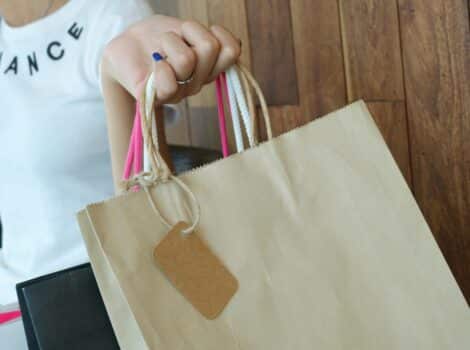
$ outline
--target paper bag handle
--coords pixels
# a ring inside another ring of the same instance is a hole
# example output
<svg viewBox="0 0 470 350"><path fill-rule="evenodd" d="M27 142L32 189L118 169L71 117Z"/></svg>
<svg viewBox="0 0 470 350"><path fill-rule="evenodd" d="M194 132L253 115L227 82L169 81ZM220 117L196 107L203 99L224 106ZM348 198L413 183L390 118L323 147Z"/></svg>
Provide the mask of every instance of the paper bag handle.
<svg viewBox="0 0 470 350"><path fill-rule="evenodd" d="M227 98L227 102L230 110L235 137L237 153L244 150L243 130L245 132L251 148L257 146L259 141L256 132L256 123L257 117L252 88L253 85L260 101L262 107L261 111L265 119L268 139L272 139L272 130L267 105L263 95L255 79L249 81L246 75L251 75L247 69L242 71L239 65L235 65L219 76L216 81L217 103L219 118L219 123L221 126L221 139L224 158L228 155L224 150L227 148L226 135L223 131L220 121L225 122L225 113L223 107L222 89ZM243 124L244 128L241 127L240 118L240 113Z"/></svg>
<svg viewBox="0 0 470 350"><path fill-rule="evenodd" d="M123 179L127 180L130 178L132 171L136 174L142 171L143 152L142 137L141 131L140 108L139 103L136 103L135 113L133 126L130 140L124 168Z"/></svg>
<svg viewBox="0 0 470 350"><path fill-rule="evenodd" d="M147 80L140 102L141 124L144 141L144 146L147 152L151 167L151 172L157 178L168 179L171 174L170 169L161 155L159 150L158 139L158 134L157 130L151 130L156 128L155 123L152 128L151 120L154 120L155 112L154 104L155 97L154 77L152 73ZM251 85L255 92L259 100L267 131L268 139L272 139L272 131L268 108L266 101L260 87L247 68L239 63L235 65L246 82L247 86ZM251 110L254 110L254 104L252 104Z"/></svg>
<svg viewBox="0 0 470 350"><path fill-rule="evenodd" d="M223 157L225 158L229 156L229 147L227 133L226 122L226 118L224 106L223 89L226 85L224 73L221 73L216 79L215 83L216 91L216 98L218 115L219 129L220 138Z"/></svg>
<svg viewBox="0 0 470 350"><path fill-rule="evenodd" d="M155 97L154 76L153 73L147 79L140 101L140 115L136 114L136 119L140 116L141 127L144 144L150 164L150 171L136 174L130 179L125 181L126 189L138 185L144 189L147 195L153 210L168 227L173 226L165 219L157 208L149 191L148 187L152 185L172 180L185 192L186 192L195 204L195 211L193 214L193 221L192 225L182 232L185 234L191 233L197 227L200 217L200 209L199 204L193 192L178 178L172 174L169 167L160 152L159 148L157 124L152 122L155 120ZM242 76L245 76L246 82L253 87L260 101L262 112L265 119L268 137L271 140L272 134L268 110L266 102L259 86L249 71L240 64L236 64ZM130 141L136 142L135 137L139 137L140 135L135 136L133 131L134 139ZM254 111L254 106L250 108Z"/></svg>
<svg viewBox="0 0 470 350"><path fill-rule="evenodd" d="M263 116L266 128L268 140L272 140L273 136L271 122L268 106L261 88L256 80L247 68L239 63L235 66L238 68L243 86L243 88L246 94L248 102L248 108L252 116L251 121L252 125L251 130L253 134L253 137L255 137L255 131L256 111L251 90L253 88L258 99L260 103L261 108L261 112Z"/></svg>

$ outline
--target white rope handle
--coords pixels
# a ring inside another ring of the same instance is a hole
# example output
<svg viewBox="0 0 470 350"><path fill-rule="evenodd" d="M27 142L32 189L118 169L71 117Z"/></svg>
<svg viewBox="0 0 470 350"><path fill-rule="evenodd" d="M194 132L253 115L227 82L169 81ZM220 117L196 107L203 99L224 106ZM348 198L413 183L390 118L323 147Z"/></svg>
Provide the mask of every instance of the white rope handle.
<svg viewBox="0 0 470 350"><path fill-rule="evenodd" d="M172 175L167 164L159 152L158 141L158 132L155 117L155 108L154 104L155 98L154 75L152 73L147 80L143 94L141 104L141 121L142 132L144 139L144 159L151 171L138 174L128 181L127 188L131 187L137 184L146 192L147 198L152 209L164 224L169 228L173 227L164 217L158 209L149 191L149 187L157 184L172 181L184 191L188 194L191 200L194 204L194 212L192 215L192 222L191 226L183 230L181 234L189 234L193 232L198 225L200 220L200 206L194 194L182 180Z"/></svg>
<svg viewBox="0 0 470 350"><path fill-rule="evenodd" d="M241 64L237 63L237 67L241 73L254 90L258 98L261 107L261 111L264 119L267 133L268 140L271 140L273 137L270 117L269 114L269 110L265 99L261 89L259 85L256 80L247 68Z"/></svg>
<svg viewBox="0 0 470 350"><path fill-rule="evenodd" d="M242 118L249 143L250 147L255 147L255 142L253 137L252 124L251 120L256 116L250 116L250 114L245 96L237 69L234 67L230 67L226 73L228 78L229 84L229 88L234 90L233 92L236 97L237 104L242 116Z"/></svg>
<svg viewBox="0 0 470 350"><path fill-rule="evenodd" d="M148 152L147 147L144 147L143 154L143 168L144 172L148 172L151 171L151 168L149 156ZM151 99L151 91L150 87L154 84L154 76L155 75L151 74L145 87L145 93L146 99L147 101ZM153 136L154 132L153 122L155 118L153 109L150 113L152 121L152 134ZM150 114L149 113L148 109L145 114L146 115ZM157 143L156 143L158 146L158 140L157 138ZM142 110L141 113L142 115Z"/></svg>
<svg viewBox="0 0 470 350"><path fill-rule="evenodd" d="M136 175L126 183L128 188L138 184L143 188L146 193L149 203L152 209L165 225L170 228L173 226L166 220L158 209L151 195L148 187L157 184L172 181L188 194L195 205L192 217L193 222L190 227L182 231L183 234L188 234L194 231L198 225L200 220L200 206L194 194L186 184L178 178L172 175L167 164L159 152L158 133L155 117L154 103L155 99L154 74L152 73L147 80L145 88L142 95L141 106L141 122L142 132L144 139L144 162L149 170ZM241 136L241 130L238 109L240 109L245 129L251 147L255 146L253 121L254 115L250 119L250 114L253 114L254 109L250 100L250 108L248 107L239 77L236 68L232 67L228 73L227 85L229 91L230 105L234 107L232 111L232 116L237 116L234 120L234 128L238 129L241 145L237 143L237 148L243 150L243 139ZM272 134L268 109L266 102L259 86L254 78L246 68L238 63L237 67L242 75L246 87L246 80L253 87L259 99L267 130L268 139L272 139Z"/></svg>
<svg viewBox="0 0 470 350"><path fill-rule="evenodd" d="M252 137L256 146L259 142L258 138L256 122L257 122L257 113L254 101L254 98L252 88L247 78L244 73L240 71L240 75L242 82L244 92L247 99L248 104L248 108L250 116L252 116L251 121L251 127Z"/></svg>
<svg viewBox="0 0 470 350"><path fill-rule="evenodd" d="M228 96L231 113L236 144L238 153L244 150L242 133L239 120L239 114L241 113L245 133L246 133L250 148L255 147L258 143L257 137L255 131L255 125L257 118L257 113L253 98L253 94L257 96L261 107L261 112L264 118L268 139L269 141L273 137L268 107L263 94L258 84L249 71L242 65L238 63L226 71Z"/></svg>
<svg viewBox="0 0 470 350"><path fill-rule="evenodd" d="M226 77L227 87L229 103L235 139L237 150L238 153L243 151L244 149L243 137L241 128L240 124L239 111L237 102L237 98L233 84L229 76L227 70Z"/></svg>

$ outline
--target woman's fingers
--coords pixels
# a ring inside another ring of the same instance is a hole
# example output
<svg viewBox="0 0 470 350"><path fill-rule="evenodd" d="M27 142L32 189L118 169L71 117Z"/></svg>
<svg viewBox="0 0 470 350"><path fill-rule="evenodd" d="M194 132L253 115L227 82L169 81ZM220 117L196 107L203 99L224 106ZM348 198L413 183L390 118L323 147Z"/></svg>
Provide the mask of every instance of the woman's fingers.
<svg viewBox="0 0 470 350"><path fill-rule="evenodd" d="M111 79L116 81L128 91L134 98L139 98L143 86L148 75L152 68L151 54L155 51L162 50L162 45L154 39L158 37L163 33L172 32L181 37L181 27L184 22L180 19L159 15L154 15L133 25L114 39L106 46L102 59L102 71L104 79Z"/></svg>
<svg viewBox="0 0 470 350"><path fill-rule="evenodd" d="M108 45L103 58L102 71L104 78L116 80L135 97L139 98L148 73L153 70L155 74L155 85L159 103L176 102L185 97L197 93L203 85L214 80L219 73L224 71L236 62L240 54L240 43L230 32L218 26L214 26L210 30L197 22L184 22L177 19L160 16L154 16L131 27ZM157 51L164 59L151 65L152 60L151 55ZM192 78L186 85L178 83Z"/></svg>
<svg viewBox="0 0 470 350"><path fill-rule="evenodd" d="M226 70L230 67L236 63L240 56L241 52L241 41L238 39L231 33L227 30L219 26L211 26L211 32L221 45L221 47L216 64L215 64L211 73L205 83L208 83L212 81L222 72Z"/></svg>
<svg viewBox="0 0 470 350"><path fill-rule="evenodd" d="M221 46L217 38L205 27L197 22L190 21L184 23L182 26L182 34L185 41L189 44L196 55L197 59L197 63L192 76L192 81L186 87L187 93L191 95L200 91L201 87L205 84L209 77L217 60Z"/></svg>
<svg viewBox="0 0 470 350"><path fill-rule="evenodd" d="M195 51L184 41L182 37L172 32L162 33L159 39L163 52L158 52L164 56L167 61L172 67L178 80L183 81L191 77L196 68L198 58Z"/></svg>
<svg viewBox="0 0 470 350"><path fill-rule="evenodd" d="M195 52L184 40L181 36L173 32L165 32L150 40L151 47L158 50L152 54L154 62L153 66L153 70L155 77L154 84L156 91L156 95L158 103L168 103L177 102L187 95L185 88L176 81L184 81L191 77L196 69L198 58Z"/></svg>
<svg viewBox="0 0 470 350"><path fill-rule="evenodd" d="M167 103L171 102L176 99L179 94L179 87L177 83L176 78L175 72L170 64L165 60L162 59L155 62L153 66L155 92L158 103Z"/></svg>
<svg viewBox="0 0 470 350"><path fill-rule="evenodd" d="M156 40L155 45L160 48L158 54L163 58L154 64L155 80L155 86L157 93L158 102L175 102L186 96L192 95L198 92L201 88L208 80L218 59L220 48L220 44L217 39L207 28L196 22L183 22L181 29L181 36L171 32L161 34ZM187 84L178 84L178 82L190 80Z"/></svg>

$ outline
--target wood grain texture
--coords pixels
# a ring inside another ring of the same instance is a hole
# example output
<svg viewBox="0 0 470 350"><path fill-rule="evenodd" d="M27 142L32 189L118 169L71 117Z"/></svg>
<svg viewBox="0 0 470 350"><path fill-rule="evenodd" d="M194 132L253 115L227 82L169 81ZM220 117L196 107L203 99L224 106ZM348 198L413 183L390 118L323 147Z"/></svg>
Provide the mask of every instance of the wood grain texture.
<svg viewBox="0 0 470 350"><path fill-rule="evenodd" d="M167 142L170 144L179 145L191 145L190 130L190 123L188 111L185 100L178 105L178 118L171 118L170 122L165 123L166 135ZM158 14L170 16L179 16L179 4L177 0L173 1L161 0L154 0L149 3ZM168 114L174 114L167 109L164 110L168 120Z"/></svg>
<svg viewBox="0 0 470 350"><path fill-rule="evenodd" d="M165 117L165 121L166 139L169 144L176 145L181 145L186 146L191 145L191 141L189 117L189 113L186 101L181 101L178 105L174 106L169 106L164 109Z"/></svg>
<svg viewBox="0 0 470 350"><path fill-rule="evenodd" d="M150 4L155 11L157 13L162 15L173 16L178 16L179 12L178 5L178 1L180 0L170 0L172 1L164 0L153 0L148 2L150 3Z"/></svg>
<svg viewBox="0 0 470 350"><path fill-rule="evenodd" d="M346 101L346 92L338 10L337 1L325 0L312 1L308 0L290 0L295 51L301 112L295 125L301 125L315 118L326 114L345 105Z"/></svg>
<svg viewBox="0 0 470 350"><path fill-rule="evenodd" d="M404 102L368 102L367 105L377 124L385 140L403 175L411 188L412 183L410 157L408 141L408 130L406 110Z"/></svg>
<svg viewBox="0 0 470 350"><path fill-rule="evenodd" d="M260 84L264 92L268 104L273 105L297 105L299 100L298 93L296 64L295 60L291 21L291 14L289 2L284 0L250 0L246 1L248 21L252 50L252 69Z"/></svg>
<svg viewBox="0 0 470 350"><path fill-rule="evenodd" d="M303 120L302 111L299 106L290 106L279 106L269 107L269 113L272 127L273 137L276 137L290 130L297 128L299 125L299 121ZM259 134L260 140L267 140L267 136L265 124L264 120L262 116L261 110L259 108L258 113L258 124Z"/></svg>
<svg viewBox="0 0 470 350"><path fill-rule="evenodd" d="M202 88L199 94L189 97L186 102L186 108L188 115L190 129L189 129L191 144L196 147L219 149L220 145L218 137L215 91L214 84L208 84ZM208 8L208 4L206 0L200 0L196 1L188 0L177 0L178 14L180 18L188 20L194 20L207 26L209 25Z"/></svg>
<svg viewBox="0 0 470 350"><path fill-rule="evenodd" d="M406 88L411 137L412 160L416 197L455 276L468 300L470 301L470 133L470 38L467 1L461 0L452 1L442 0L399 0Z"/></svg>
<svg viewBox="0 0 470 350"><path fill-rule="evenodd" d="M399 31L399 25L396 0L354 0L339 0L341 17L343 45L345 56L345 66L349 102L362 98L366 100L404 100L403 75Z"/></svg>
<svg viewBox="0 0 470 350"><path fill-rule="evenodd" d="M220 138L218 130L218 125L217 112L212 108L196 107L190 108L191 130L190 130L192 146L210 149L219 150L221 149Z"/></svg>
<svg viewBox="0 0 470 350"><path fill-rule="evenodd" d="M251 42L248 29L248 22L246 8L244 0L208 0L208 10L209 22L212 24L218 24L230 30L235 36L241 40L242 44L242 49L241 60L247 67L251 69Z"/></svg>
<svg viewBox="0 0 470 350"><path fill-rule="evenodd" d="M179 17L190 20L194 20L203 24L207 26L209 25L208 5L206 0L200 0L196 1L190 0L178 0L178 5ZM204 107L202 108L212 107L216 107L216 101L214 91L214 84L210 84L203 87L200 93L196 95L189 98L189 107L193 108Z"/></svg>
<svg viewBox="0 0 470 350"><path fill-rule="evenodd" d="M248 67L251 68L251 47L248 29L247 14L244 0L208 0L208 13L209 23L212 25L216 24L224 27L231 31L235 36L241 40L242 44L242 52L240 60ZM227 127L229 146L232 151L236 149L233 129L233 125L229 117L227 121ZM219 133L217 119L215 119L215 123L211 124L217 134ZM220 139L219 135L211 137L213 139ZM220 143L217 148L220 149ZM228 107L226 109L228 112Z"/></svg>

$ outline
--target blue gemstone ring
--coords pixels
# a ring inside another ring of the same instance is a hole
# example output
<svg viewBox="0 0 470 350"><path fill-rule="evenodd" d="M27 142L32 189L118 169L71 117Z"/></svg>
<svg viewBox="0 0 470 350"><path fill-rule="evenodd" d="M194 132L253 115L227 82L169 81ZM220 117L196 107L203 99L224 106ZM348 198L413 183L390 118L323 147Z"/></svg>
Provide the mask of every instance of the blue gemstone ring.
<svg viewBox="0 0 470 350"><path fill-rule="evenodd" d="M162 61L160 60L164 60L166 59L166 55L165 57L160 54L161 53L155 52L153 54L152 52L152 57L155 62Z"/></svg>
<svg viewBox="0 0 470 350"><path fill-rule="evenodd" d="M168 59L167 58L167 56L163 56L159 53L158 52L154 52L153 54L152 52L152 57L155 62L157 62ZM194 73L192 73L190 77L184 80L176 80L177 84L180 85L186 85L192 82L194 78Z"/></svg>

